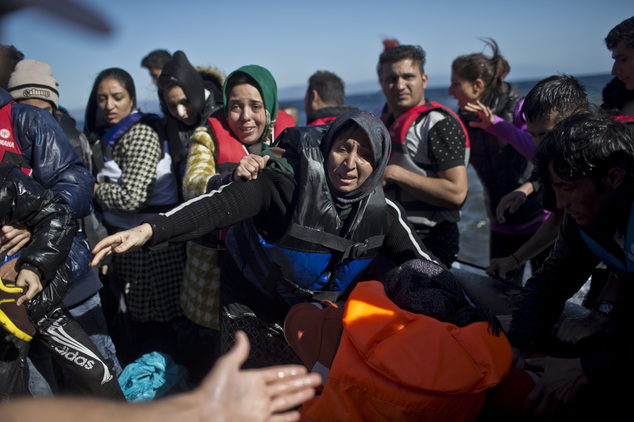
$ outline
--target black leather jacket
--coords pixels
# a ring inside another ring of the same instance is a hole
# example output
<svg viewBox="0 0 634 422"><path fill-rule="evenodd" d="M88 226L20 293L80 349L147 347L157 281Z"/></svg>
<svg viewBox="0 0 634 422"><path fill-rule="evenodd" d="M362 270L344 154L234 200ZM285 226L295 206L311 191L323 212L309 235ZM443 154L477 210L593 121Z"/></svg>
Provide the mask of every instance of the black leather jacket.
<svg viewBox="0 0 634 422"><path fill-rule="evenodd" d="M40 184L13 165L0 164L0 216L5 224L21 224L31 229L33 236L32 241L20 251L15 270L28 269L40 275L41 282L44 289L27 306L28 313L41 316L54 305L59 304L70 289L72 278L67 258L73 243L76 227L75 213L62 197L43 188Z"/></svg>

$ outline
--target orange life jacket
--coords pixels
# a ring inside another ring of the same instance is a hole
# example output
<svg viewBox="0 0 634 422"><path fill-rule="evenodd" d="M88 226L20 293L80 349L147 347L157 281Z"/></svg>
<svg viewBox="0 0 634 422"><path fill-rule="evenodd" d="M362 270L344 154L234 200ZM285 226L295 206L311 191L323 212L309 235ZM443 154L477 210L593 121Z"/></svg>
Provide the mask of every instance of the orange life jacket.
<svg viewBox="0 0 634 422"><path fill-rule="evenodd" d="M303 420L326 421L473 421L483 406L486 390L502 381L509 372L513 356L509 342L503 333L498 336L488 332L488 322L479 322L460 327L425 316L404 311L387 298L382 284L376 280L357 284L346 303L341 341L321 395L304 404L301 410Z"/></svg>

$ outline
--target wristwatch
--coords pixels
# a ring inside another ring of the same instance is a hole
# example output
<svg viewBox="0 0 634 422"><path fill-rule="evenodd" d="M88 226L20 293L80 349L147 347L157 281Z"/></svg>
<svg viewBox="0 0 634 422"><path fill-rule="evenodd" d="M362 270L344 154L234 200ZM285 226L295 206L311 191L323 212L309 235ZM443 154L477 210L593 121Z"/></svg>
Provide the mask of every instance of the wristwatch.
<svg viewBox="0 0 634 422"><path fill-rule="evenodd" d="M611 303L607 301L602 301L597 304L597 305L595 309L600 313L608 317L611 315L614 309L614 305Z"/></svg>

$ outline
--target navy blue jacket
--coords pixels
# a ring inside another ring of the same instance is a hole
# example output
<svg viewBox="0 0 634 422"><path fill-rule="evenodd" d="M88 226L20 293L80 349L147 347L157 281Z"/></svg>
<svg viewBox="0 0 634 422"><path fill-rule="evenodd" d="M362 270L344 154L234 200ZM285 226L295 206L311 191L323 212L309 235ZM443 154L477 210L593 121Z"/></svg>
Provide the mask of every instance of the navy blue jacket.
<svg viewBox="0 0 634 422"><path fill-rule="evenodd" d="M48 112L26 104L13 103L11 113L11 120L13 125L15 137L23 157L29 162L33 170L32 175L37 182L45 188L60 195L71 207L79 219L87 215L92 211L92 199L95 181L93 177L85 167L54 117ZM78 233L74 239L69 258L75 282L89 271L88 263L93 259L83 233ZM12 96L0 88L0 108L12 102Z"/></svg>

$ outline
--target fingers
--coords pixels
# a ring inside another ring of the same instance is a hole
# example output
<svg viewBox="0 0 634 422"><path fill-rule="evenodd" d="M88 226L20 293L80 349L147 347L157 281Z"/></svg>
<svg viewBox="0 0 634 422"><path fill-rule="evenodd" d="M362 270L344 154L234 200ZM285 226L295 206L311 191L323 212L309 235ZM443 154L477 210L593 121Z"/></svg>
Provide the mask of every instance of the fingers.
<svg viewBox="0 0 634 422"><path fill-rule="evenodd" d="M12 248L7 252L7 256L12 256L18 253L22 247L26 245L30 239L28 237L21 240Z"/></svg>
<svg viewBox="0 0 634 422"><path fill-rule="evenodd" d="M270 157L265 155L264 157L254 154L249 154L251 155L241 158L241 159L235 173L235 178L241 178L245 180L252 180L257 179L258 172L262 171L265 167Z"/></svg>
<svg viewBox="0 0 634 422"><path fill-rule="evenodd" d="M274 397L271 402L271 408L273 412L282 412L300 405L314 396L316 386L320 385L321 379L319 375L314 373L294 377L288 381L278 382L271 386L271 391Z"/></svg>
<svg viewBox="0 0 634 422"><path fill-rule="evenodd" d="M92 251L95 256L90 265L94 267L105 257L113 253L123 253L134 250L144 245L152 237L153 233L152 227L147 222L132 229L117 233L107 237L101 241L94 247Z"/></svg>
<svg viewBox="0 0 634 422"><path fill-rule="evenodd" d="M236 370L238 370L246 360L248 358L250 347L249 341L247 335L242 331L238 331L236 334L236 341L233 347L223 358L230 362L236 366Z"/></svg>
<svg viewBox="0 0 634 422"><path fill-rule="evenodd" d="M486 267L485 272L491 277L497 277L498 275L499 268L497 264L492 261L488 267Z"/></svg>
<svg viewBox="0 0 634 422"><path fill-rule="evenodd" d="M289 411L289 412L278 414L274 414L267 418L267 422L292 422L299 421L300 419L300 413L297 411Z"/></svg>
<svg viewBox="0 0 634 422"><path fill-rule="evenodd" d="M26 292L15 302L19 306L26 302L27 302L34 298L36 294L42 291L42 286L40 282L39 278L36 274L29 270L23 269L18 275L16 282L17 287L27 288Z"/></svg>
<svg viewBox="0 0 634 422"><path fill-rule="evenodd" d="M504 215L506 210L509 206L509 202L508 202L501 200L497 207L496 208L496 215L498 222L503 224L505 221L505 217Z"/></svg>
<svg viewBox="0 0 634 422"><path fill-rule="evenodd" d="M2 235L0 238L2 245L0 248L0 253L7 251L7 256L11 256L17 254L21 248L29 242L31 235L28 230L14 227L10 225L4 225L2 228Z"/></svg>
<svg viewBox="0 0 634 422"><path fill-rule="evenodd" d="M110 246L104 246L98 249L96 248L100 245L97 245L93 251L94 256L93 260L88 264L92 267L95 267L99 265L99 262L107 256L113 253L113 248ZM99 252L94 252L97 251Z"/></svg>

